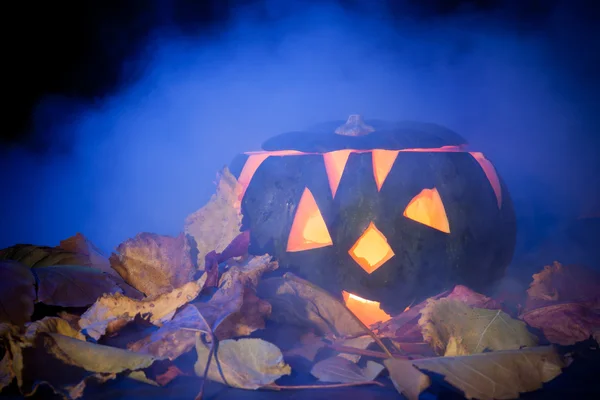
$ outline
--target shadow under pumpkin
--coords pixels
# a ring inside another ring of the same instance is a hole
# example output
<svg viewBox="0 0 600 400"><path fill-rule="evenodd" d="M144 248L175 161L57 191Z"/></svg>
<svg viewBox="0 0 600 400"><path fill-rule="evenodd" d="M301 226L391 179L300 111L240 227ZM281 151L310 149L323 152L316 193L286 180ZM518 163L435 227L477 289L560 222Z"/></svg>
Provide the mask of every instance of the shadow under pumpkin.
<svg viewBox="0 0 600 400"><path fill-rule="evenodd" d="M269 253L277 258L283 270L291 271L337 295L345 291L345 300L351 293L354 303L360 303L360 298L378 302L387 314L398 314L412 302L437 293L456 284L464 284L478 291L483 291L503 274L512 257L516 230L514 213L508 192L492 166L480 153L470 153L457 146L439 148L390 150L386 149L362 150L343 149L322 153L310 153L281 150L250 153L238 156L230 167L244 189L242 196L243 229L250 229L250 253L255 254Z"/></svg>

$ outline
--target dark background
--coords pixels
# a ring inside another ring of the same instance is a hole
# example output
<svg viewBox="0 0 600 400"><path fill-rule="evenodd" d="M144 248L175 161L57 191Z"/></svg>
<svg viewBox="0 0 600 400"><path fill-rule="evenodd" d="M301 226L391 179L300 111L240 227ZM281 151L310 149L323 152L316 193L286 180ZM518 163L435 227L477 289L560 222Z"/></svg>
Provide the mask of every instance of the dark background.
<svg viewBox="0 0 600 400"><path fill-rule="evenodd" d="M19 2L3 7L4 126L0 145L2 193L0 248L22 242L52 245L80 230L107 251L141 230L173 235L182 229L184 217L199 208L212 193L215 173L239 151L258 149L262 141L272 135L360 112L368 118L425 120L440 123L458 131L493 160L513 193L524 239L545 235L561 221L600 213L598 138L600 48L597 27L600 15L595 1L530 0L278 1L107 0L103 1Z"/></svg>

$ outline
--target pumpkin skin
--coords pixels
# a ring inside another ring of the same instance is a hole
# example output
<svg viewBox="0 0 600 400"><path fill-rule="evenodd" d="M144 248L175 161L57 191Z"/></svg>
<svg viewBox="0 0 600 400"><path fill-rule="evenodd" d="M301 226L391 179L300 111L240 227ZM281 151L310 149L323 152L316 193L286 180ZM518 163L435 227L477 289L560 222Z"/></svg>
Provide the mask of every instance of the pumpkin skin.
<svg viewBox="0 0 600 400"><path fill-rule="evenodd" d="M344 122L325 123L312 132L279 135L267 141L263 146L267 153L239 155L231 165L231 170L245 188L241 204L243 214L242 229L250 229L250 254L270 253L279 260L280 266L335 293L347 291L366 299L379 302L383 310L390 314L398 313L411 303L461 283L482 292L502 276L513 256L516 234L515 215L508 191L494 170L490 179L482 166L490 164L478 153L464 151L465 140L453 132L432 124L412 123L388 124L376 121L366 121L375 131L361 136L347 136L332 134L334 129ZM300 251L289 251L288 243L299 205L306 188L311 192L330 237L331 244ZM371 223L385 238L394 255L371 272L362 268L349 252ZM443 205L449 233L407 217L407 207L424 189L436 191ZM336 190L331 186L323 153L351 148ZM381 150L394 150L385 154L397 154L378 190L373 162ZM243 172L253 157L258 155L262 159L254 173Z"/></svg>

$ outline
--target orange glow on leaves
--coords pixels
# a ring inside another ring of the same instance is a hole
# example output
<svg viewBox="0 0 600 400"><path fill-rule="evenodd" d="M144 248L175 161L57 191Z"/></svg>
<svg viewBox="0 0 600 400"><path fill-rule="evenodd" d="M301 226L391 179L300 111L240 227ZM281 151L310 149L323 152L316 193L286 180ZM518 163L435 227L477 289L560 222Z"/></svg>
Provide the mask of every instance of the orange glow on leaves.
<svg viewBox="0 0 600 400"><path fill-rule="evenodd" d="M336 192L340 182L346 164L349 156L352 150L339 150L337 151L329 152L323 154L326 170L330 187L332 192L332 196L335 197Z"/></svg>
<svg viewBox="0 0 600 400"><path fill-rule="evenodd" d="M440 196L436 188L431 189L424 189L410 201L403 214L406 217L423 224L446 233L450 233L449 223L446 214L444 206Z"/></svg>
<svg viewBox="0 0 600 400"><path fill-rule="evenodd" d="M384 322L392 318L380 308L380 303L378 302L367 300L348 292L344 291L342 293L345 305L357 318L367 326L371 325L378 322Z"/></svg>
<svg viewBox="0 0 600 400"><path fill-rule="evenodd" d="M378 191L380 190L396 159L398 155L399 151L391 150L373 150L372 155L373 171Z"/></svg>
<svg viewBox="0 0 600 400"><path fill-rule="evenodd" d="M369 274L373 272L394 256L394 252L389 245L385 236L375 226L372 221L367 228L349 251L350 256Z"/></svg>
<svg viewBox="0 0 600 400"><path fill-rule="evenodd" d="M486 159L482 153L478 152L470 152L471 156L472 155L482 168L485 174L491 185L496 196L499 208L501 208L502 200L502 192L500 182L498 176L494 167L490 161Z"/></svg>
<svg viewBox="0 0 600 400"><path fill-rule="evenodd" d="M315 249L332 245L332 241L325 222L313 196L309 189L305 188L298 205L289 236L286 251L293 252Z"/></svg>

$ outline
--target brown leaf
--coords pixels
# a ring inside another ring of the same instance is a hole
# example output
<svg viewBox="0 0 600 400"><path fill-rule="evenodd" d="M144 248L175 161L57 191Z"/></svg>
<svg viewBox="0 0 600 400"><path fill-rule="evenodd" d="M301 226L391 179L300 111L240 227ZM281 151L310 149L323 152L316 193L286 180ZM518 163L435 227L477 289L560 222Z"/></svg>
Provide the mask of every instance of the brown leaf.
<svg viewBox="0 0 600 400"><path fill-rule="evenodd" d="M282 353L276 346L261 339L251 338L245 338L237 340L224 340L219 342L215 358L211 363L208 372L208 379L223 383L229 386L246 389L256 389L274 382L282 376L291 374L291 368L284 362ZM198 359L195 365L196 374L202 378L208 359L210 347L203 343L198 334L196 347Z"/></svg>
<svg viewBox="0 0 600 400"><path fill-rule="evenodd" d="M585 303L596 306L600 309L600 273L586 268L574 265L565 266L555 261L552 266L545 266L541 272L533 275L533 281L527 291L528 297L526 304L525 311L552 304L559 302L574 302Z"/></svg>
<svg viewBox="0 0 600 400"><path fill-rule="evenodd" d="M443 375L446 382L463 392L466 398L470 399L475 398L482 400L503 399L511 399L518 398L520 393L530 392L541 388L543 383L550 381L560 374L562 369L565 365L563 360L555 351L553 347L535 347L525 349L482 353L465 356L431 358L411 361L413 365L423 371L427 371ZM397 377L396 371L392 371L397 361L391 360L385 364L390 369L390 375Z"/></svg>
<svg viewBox="0 0 600 400"><path fill-rule="evenodd" d="M523 322L513 319L501 310L490 310L478 308L472 308L458 300L444 298L439 300L430 300L428 304L422 311L419 323L422 329L424 339L440 354L447 356L465 355L483 352L487 350L501 350L518 349L524 346L530 347L537 345L537 338L529 332Z"/></svg>
<svg viewBox="0 0 600 400"><path fill-rule="evenodd" d="M570 345L587 339L600 329L600 273L578 266L564 266L556 261L553 265L544 267L542 271L533 275L533 280L527 292L528 296L525 311L520 317L531 326L541 330L550 342L565 345Z"/></svg>
<svg viewBox="0 0 600 400"><path fill-rule="evenodd" d="M36 297L35 288L35 279L30 270L26 265L15 261L5 260L0 262L0 322L8 322L17 325L21 325L29 321L34 309L34 302Z"/></svg>
<svg viewBox="0 0 600 400"><path fill-rule="evenodd" d="M32 270L38 279L38 286L37 301L49 305L65 307L82 307L91 305L100 297L105 294L121 293L122 291L109 276L96 269L84 266L66 265L54 265Z"/></svg>
<svg viewBox="0 0 600 400"><path fill-rule="evenodd" d="M385 369L383 365L372 361L368 361L366 367L362 368L358 367L355 363L345 358L338 356L334 356L318 362L312 367L311 374L317 378L322 382L341 383L352 383L370 381L376 379L379 374Z"/></svg>
<svg viewBox="0 0 600 400"><path fill-rule="evenodd" d="M185 221L185 233L193 237L198 250L197 261L199 269L204 269L205 256L212 251L222 253L226 248L240 233L241 222L242 218L239 198L242 188L226 167L218 176L217 190L206 205L187 217Z"/></svg>
<svg viewBox="0 0 600 400"><path fill-rule="evenodd" d="M27 325L24 336L26 340L33 341L38 334L43 333L55 333L85 341L85 337L80 332L76 330L66 321L57 317L46 317L40 320L33 322Z"/></svg>
<svg viewBox="0 0 600 400"><path fill-rule="evenodd" d="M558 303L534 309L526 312L522 315L522 319L529 325L542 331L547 339L552 343L563 345L571 345L587 339L600 329L600 309L593 309L585 304L577 303Z"/></svg>
<svg viewBox="0 0 600 400"><path fill-rule="evenodd" d="M264 328L265 324L264 319L270 315L271 307L269 303L257 297L254 289L258 283L259 278L266 272L271 271L277 268L277 263L271 262L271 255L246 258L244 263L230 267L221 277L218 289L208 301L200 301L193 303L206 319L218 339L223 339L249 335L255 330Z"/></svg>
<svg viewBox="0 0 600 400"><path fill-rule="evenodd" d="M81 317L79 324L82 330L89 336L97 340L105 333L109 323L120 319L133 320L137 314L149 314L151 322L156 324L170 320L178 308L194 299L199 293L204 282L205 276L199 280L190 282L168 293L153 297L140 300L136 300L128 298L120 294L109 295L105 295L96 301Z"/></svg>
<svg viewBox="0 0 600 400"><path fill-rule="evenodd" d="M117 247L117 254L111 254L110 261L112 266L128 284L148 296L153 296L169 292L191 281L196 271L195 263L192 257L192 244L189 237L182 233L176 237L158 235L150 233L140 233L135 238L129 239Z"/></svg>
<svg viewBox="0 0 600 400"><path fill-rule="evenodd" d="M334 341L334 344L341 346L353 348L363 350L367 349L373 342L374 344L374 339L369 335L365 335L357 337L346 339L342 339ZM348 354L344 353L339 355L339 357L344 358L354 363L358 363L361 356L357 354Z"/></svg>
<svg viewBox="0 0 600 400"><path fill-rule="evenodd" d="M184 305L177 313L172 320L165 323L161 328L154 332L149 336L129 345L128 349L134 352L138 353L150 354L162 358L166 358L173 360L190 350L195 346L196 340L196 332L187 329L194 329L206 331L210 329L204 322L196 308L191 305Z"/></svg>
<svg viewBox="0 0 600 400"><path fill-rule="evenodd" d="M315 329L320 335L332 334L338 337L342 337L362 335L366 333L366 329L350 311L338 300L322 289L290 273L286 273L283 277L271 278L261 281L258 293L260 297L266 299L272 306L271 318L281 323L302 326Z"/></svg>
<svg viewBox="0 0 600 400"><path fill-rule="evenodd" d="M389 359L384 360L384 364L388 371L391 380L398 392L405 396L409 400L418 400L420 394L426 390L431 384L430 378L415 367L412 361L400 359Z"/></svg>

